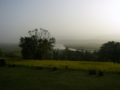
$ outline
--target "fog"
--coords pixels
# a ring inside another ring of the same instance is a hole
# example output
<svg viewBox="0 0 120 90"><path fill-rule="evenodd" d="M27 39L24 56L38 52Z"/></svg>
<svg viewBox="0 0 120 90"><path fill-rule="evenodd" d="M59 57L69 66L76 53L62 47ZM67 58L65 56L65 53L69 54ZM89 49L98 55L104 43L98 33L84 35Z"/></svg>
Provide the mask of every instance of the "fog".
<svg viewBox="0 0 120 90"><path fill-rule="evenodd" d="M23 37L28 35L28 31L31 30L36 29L43 28L47 30L51 33L51 36L55 37L58 43L61 43L58 41L63 40L73 40L71 41L78 40L116 40L120 41L120 9L120 1L118 0L0 0L0 42L3 43L19 43L19 40L21 36Z"/></svg>

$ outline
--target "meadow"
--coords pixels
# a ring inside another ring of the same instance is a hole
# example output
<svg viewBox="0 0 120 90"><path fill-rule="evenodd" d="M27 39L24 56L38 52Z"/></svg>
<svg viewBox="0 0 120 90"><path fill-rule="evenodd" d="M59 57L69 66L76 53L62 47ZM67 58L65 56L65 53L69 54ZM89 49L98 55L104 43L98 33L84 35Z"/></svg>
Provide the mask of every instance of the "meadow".
<svg viewBox="0 0 120 90"><path fill-rule="evenodd" d="M120 75L118 74L116 74L104 73L104 76L98 77L100 76L94 75L88 75L88 72L86 71L67 70L63 70L51 71L50 69L38 70L37 70L33 67L0 67L0 73L1 71L0 78L0 90L119 90L120 88L120 84L119 86L120 80Z"/></svg>
<svg viewBox="0 0 120 90"><path fill-rule="evenodd" d="M66 66L68 66L68 69L75 70L82 70L84 71L93 70L106 72L115 73L120 73L120 64L118 63L114 64L113 62L100 62L84 61L71 61L55 60L30 60L14 59L7 58L5 59L8 65L9 64L14 64L24 66L30 66L37 67L50 68L57 67L59 69L65 69Z"/></svg>
<svg viewBox="0 0 120 90"><path fill-rule="evenodd" d="M108 71L110 66L107 66L107 69L99 66L103 65L105 68L105 65L112 65L113 68L118 69L115 67L119 66L119 64L107 63L103 64L101 61L101 63L93 62L88 62L70 61L60 61L40 60L42 61L36 60L26 60L6 59L8 65L9 64L15 64L18 66L14 67L10 67L8 66L4 67L0 67L0 90L119 90L120 88L120 84L119 86L120 80L120 74L110 73L104 72L104 76L93 75L89 75L87 70L92 69L97 69L94 67L98 67ZM39 66L44 66L43 70L37 70L36 67ZM59 68L55 71L52 71L52 67L54 67L55 66ZM69 68L68 70L64 69L66 64L67 66L68 64ZM90 68L91 65L94 68Z"/></svg>
<svg viewBox="0 0 120 90"><path fill-rule="evenodd" d="M119 90L120 88L120 84L119 86L120 80L120 73L119 67L120 69L120 64L115 64L112 62L97 62L79 61L70 61L44 60L25 60L19 59L3 58L6 60L7 66L3 67L0 67L0 73L1 71L0 78L0 90ZM102 76L94 75L90 75L88 74L91 69L97 70L98 71L100 70L104 72L104 75ZM59 68L55 71L52 71L53 66ZM37 70L36 67L40 67L40 66L44 68L41 70ZM14 64L17 66L15 67L9 67L9 65L13 65ZM66 71L65 67L68 66L68 68Z"/></svg>

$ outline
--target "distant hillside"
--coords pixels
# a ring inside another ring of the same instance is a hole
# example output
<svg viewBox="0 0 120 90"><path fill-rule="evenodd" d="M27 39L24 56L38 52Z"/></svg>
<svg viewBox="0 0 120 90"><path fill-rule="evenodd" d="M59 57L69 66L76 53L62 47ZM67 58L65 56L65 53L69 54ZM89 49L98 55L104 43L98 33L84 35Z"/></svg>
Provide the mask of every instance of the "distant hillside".
<svg viewBox="0 0 120 90"><path fill-rule="evenodd" d="M7 52L20 51L22 49L17 45L19 44L14 44L4 43L0 43L0 48L1 48L3 52Z"/></svg>
<svg viewBox="0 0 120 90"><path fill-rule="evenodd" d="M101 44L105 43L109 41L115 41L120 42L120 35L118 34L111 34L109 35L103 35L92 38L86 39L75 39L77 40L69 39L57 40L57 43L66 44Z"/></svg>
<svg viewBox="0 0 120 90"><path fill-rule="evenodd" d="M108 40L59 40L55 43L68 44L80 44L78 45L82 44L80 45L87 44L102 44L106 42L108 42Z"/></svg>

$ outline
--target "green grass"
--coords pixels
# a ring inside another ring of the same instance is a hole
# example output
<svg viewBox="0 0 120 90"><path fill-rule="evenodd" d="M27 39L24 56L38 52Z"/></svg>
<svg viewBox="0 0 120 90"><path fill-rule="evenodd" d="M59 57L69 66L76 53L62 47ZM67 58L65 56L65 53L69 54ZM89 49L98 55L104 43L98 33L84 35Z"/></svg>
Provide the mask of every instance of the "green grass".
<svg viewBox="0 0 120 90"><path fill-rule="evenodd" d="M21 66L23 67L0 67L0 90L119 90L120 88L120 84L119 86L120 80L120 75L118 74L104 73L104 76L100 77L96 75L90 76L92 75L88 75L88 71L70 70L62 70L58 69L57 71L51 71L51 69L35 70L35 67L25 67Z"/></svg>

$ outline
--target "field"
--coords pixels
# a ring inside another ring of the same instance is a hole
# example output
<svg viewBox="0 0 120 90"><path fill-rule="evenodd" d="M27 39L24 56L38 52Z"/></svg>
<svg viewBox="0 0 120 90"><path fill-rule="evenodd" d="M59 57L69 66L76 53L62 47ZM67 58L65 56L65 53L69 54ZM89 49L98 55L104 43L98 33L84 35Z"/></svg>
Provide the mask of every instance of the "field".
<svg viewBox="0 0 120 90"><path fill-rule="evenodd" d="M102 77L95 75L88 75L88 71L69 70L63 70L51 71L51 69L36 70L34 67L27 67L21 66L23 67L0 67L0 90L119 90L120 88L120 84L119 86L120 80L120 75L118 74L104 73L104 76L100 76Z"/></svg>
<svg viewBox="0 0 120 90"><path fill-rule="evenodd" d="M119 86L120 80L120 73L117 72L119 72L120 65L109 62L94 62L76 61L64 61L46 60L28 60L14 59L10 59L6 58L7 66L5 67L0 67L0 90L119 90L120 88L120 84ZM87 71L92 69L104 71L104 76L92 75L88 75L89 71ZM38 70L35 68L39 66L43 66L43 70ZM55 71L52 71L53 66L59 68ZM18 66L14 67L10 67L7 65L12 65L15 64ZM68 68L66 71L65 66L68 66Z"/></svg>
<svg viewBox="0 0 120 90"><path fill-rule="evenodd" d="M48 68L57 67L59 69L65 69L65 68L67 65L69 69L78 70L84 70L82 71L86 70L84 71L89 70L94 70L106 72L116 73L120 73L120 64L116 64L118 63L114 64L113 62L100 62L84 61L68 61L52 60L29 60L13 59L6 59L7 64L14 64L24 66L31 66L38 67L40 66L44 68Z"/></svg>

